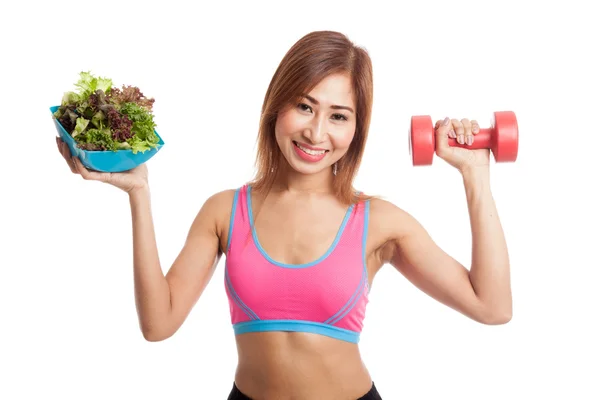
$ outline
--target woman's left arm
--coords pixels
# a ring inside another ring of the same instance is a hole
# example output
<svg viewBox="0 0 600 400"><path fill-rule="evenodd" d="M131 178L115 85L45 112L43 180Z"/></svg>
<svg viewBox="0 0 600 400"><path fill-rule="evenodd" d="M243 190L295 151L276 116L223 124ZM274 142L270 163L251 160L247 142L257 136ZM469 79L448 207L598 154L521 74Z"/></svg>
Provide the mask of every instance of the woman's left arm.
<svg viewBox="0 0 600 400"><path fill-rule="evenodd" d="M506 241L490 186L489 171L486 167L482 169L466 170L462 173L465 189L472 234L472 260L469 276L474 292L487 309L487 316L492 323L507 323L512 317L512 298L510 280L510 264Z"/></svg>
<svg viewBox="0 0 600 400"><path fill-rule="evenodd" d="M419 288L435 299L479 322L486 324L505 324L512 318L512 298L510 280L510 266L507 246L490 185L489 164L489 151L484 149L472 150L448 147L446 138L472 134L471 129L478 131L477 121L459 121L453 120L453 124L437 121L437 154L461 171L465 190L471 227L472 253L471 266L469 270L441 249L417 220L407 213L388 202L378 201L373 204L378 223L385 235L385 242L381 254L383 263L390 263Z"/></svg>

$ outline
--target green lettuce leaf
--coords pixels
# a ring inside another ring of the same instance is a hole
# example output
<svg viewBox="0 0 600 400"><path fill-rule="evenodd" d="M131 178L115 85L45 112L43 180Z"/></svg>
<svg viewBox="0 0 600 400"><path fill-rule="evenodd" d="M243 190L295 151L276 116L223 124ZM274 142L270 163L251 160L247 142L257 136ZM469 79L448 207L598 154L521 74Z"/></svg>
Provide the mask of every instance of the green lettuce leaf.
<svg viewBox="0 0 600 400"><path fill-rule="evenodd" d="M80 117L78 118L77 118L75 127L72 133L71 134L74 138L76 137L83 132L84 132L90 121L84 118Z"/></svg>
<svg viewBox="0 0 600 400"><path fill-rule="evenodd" d="M87 100L92 93L96 92L96 90L100 90L103 92L107 92L112 86L112 80L107 78L99 77L95 77L89 72L80 72L80 79L75 85L79 90L79 100Z"/></svg>
<svg viewBox="0 0 600 400"><path fill-rule="evenodd" d="M77 137L77 141L81 148L88 150L110 150L115 151L119 149L119 143L114 140L111 132L109 128L100 129L92 128L86 131L82 134Z"/></svg>

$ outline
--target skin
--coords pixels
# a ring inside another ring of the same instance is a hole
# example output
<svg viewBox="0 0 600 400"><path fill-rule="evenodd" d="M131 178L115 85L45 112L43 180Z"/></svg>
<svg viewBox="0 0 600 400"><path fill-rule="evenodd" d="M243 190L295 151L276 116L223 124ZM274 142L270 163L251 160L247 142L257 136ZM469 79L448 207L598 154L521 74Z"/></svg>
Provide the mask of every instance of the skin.
<svg viewBox="0 0 600 400"><path fill-rule="evenodd" d="M436 122L437 155L462 174L472 231L472 263L469 269L443 251L410 214L391 203L380 199L372 199L366 253L370 284L384 265L390 265L434 299L482 324L504 324L511 320L512 308L508 251L490 186L488 149L477 150L448 147L448 136L468 145L479 129L477 121L452 119ZM267 195L253 192L252 202L257 210L255 226L262 245L267 253L277 261L296 264L310 262L320 257L331 244L347 208L338 202L332 192L332 165L346 153L354 135L357 120L353 111L331 108L339 104L355 109L355 101L349 76L333 75L324 80L308 94L311 100L291 105L279 114L275 132L278 145L287 164L278 174L275 186ZM141 331L147 341L160 341L170 337L178 330L210 281L226 246L234 190L225 190L209 197L193 221L182 250L165 276L160 266L151 210L147 168L144 164L126 173L111 174L88 171L77 159L71 158L68 147L57 138L58 148L72 171L87 180L96 180L116 186L127 193L130 201L133 227L135 297ZM258 332L238 335L236 341L239 358L235 379L240 390L255 399L357 399L371 388L372 379L361 357L358 345L315 334L291 332ZM316 163L306 163L294 151L294 141L327 150L326 158Z"/></svg>

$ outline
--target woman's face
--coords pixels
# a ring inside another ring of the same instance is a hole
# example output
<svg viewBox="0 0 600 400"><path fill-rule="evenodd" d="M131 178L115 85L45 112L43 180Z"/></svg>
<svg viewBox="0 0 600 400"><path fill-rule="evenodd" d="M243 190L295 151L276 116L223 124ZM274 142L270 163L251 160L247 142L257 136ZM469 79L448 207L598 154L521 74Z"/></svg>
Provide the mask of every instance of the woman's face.
<svg viewBox="0 0 600 400"><path fill-rule="evenodd" d="M355 102L350 77L344 74L335 74L323 79L310 93L306 93L298 104L294 104L279 113L275 128L276 140L283 155L294 170L304 174L310 174L318 172L330 167L346 153L353 139L356 127Z"/></svg>

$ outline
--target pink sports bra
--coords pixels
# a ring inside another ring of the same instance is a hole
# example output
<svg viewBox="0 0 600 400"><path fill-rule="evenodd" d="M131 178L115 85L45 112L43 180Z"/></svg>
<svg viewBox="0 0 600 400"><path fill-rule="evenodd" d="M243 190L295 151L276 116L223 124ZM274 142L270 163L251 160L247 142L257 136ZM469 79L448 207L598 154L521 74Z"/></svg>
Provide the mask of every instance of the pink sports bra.
<svg viewBox="0 0 600 400"><path fill-rule="evenodd" d="M235 334L263 331L290 331L315 333L354 343L359 341L368 300L369 286L366 265L365 249L369 214L369 201L361 202L349 206L335 239L325 254L313 262L295 265L280 263L270 258L259 242L253 222L252 205L249 185L245 185L235 191L230 221L226 257L224 281L230 307L231 321Z"/></svg>

